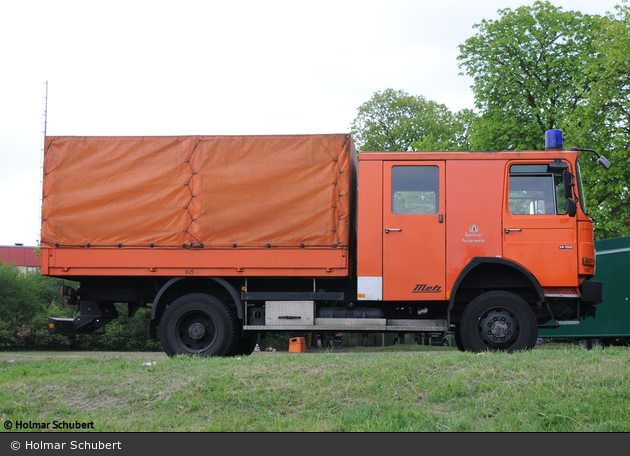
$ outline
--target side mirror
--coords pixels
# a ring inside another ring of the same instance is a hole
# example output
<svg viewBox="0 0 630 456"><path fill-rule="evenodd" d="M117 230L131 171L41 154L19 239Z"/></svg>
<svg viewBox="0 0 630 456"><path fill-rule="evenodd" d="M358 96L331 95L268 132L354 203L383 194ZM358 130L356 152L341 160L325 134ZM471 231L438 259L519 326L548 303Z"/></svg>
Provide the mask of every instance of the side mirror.
<svg viewBox="0 0 630 456"><path fill-rule="evenodd" d="M567 214L571 217L575 217L576 215L577 205L575 200L571 198L567 198Z"/></svg>
<svg viewBox="0 0 630 456"><path fill-rule="evenodd" d="M571 173L565 170L562 174L563 178L564 193L564 197L568 199L573 197L573 192L572 188L574 184L572 183L572 179L573 177Z"/></svg>
<svg viewBox="0 0 630 456"><path fill-rule="evenodd" d="M599 164L607 170L610 169L611 165L611 163L602 155L598 157L597 163Z"/></svg>
<svg viewBox="0 0 630 456"><path fill-rule="evenodd" d="M585 151L594 153L598 158L597 163L607 170L611 168L611 164L608 159L602 155L598 154L595 150L572 147L570 150L573 151Z"/></svg>

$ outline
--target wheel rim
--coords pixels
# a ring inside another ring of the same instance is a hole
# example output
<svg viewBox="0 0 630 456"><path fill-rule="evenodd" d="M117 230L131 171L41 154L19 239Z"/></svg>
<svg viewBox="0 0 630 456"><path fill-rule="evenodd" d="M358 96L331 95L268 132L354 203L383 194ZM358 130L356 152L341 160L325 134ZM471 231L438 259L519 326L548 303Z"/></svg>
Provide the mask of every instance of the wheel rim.
<svg viewBox="0 0 630 456"><path fill-rule="evenodd" d="M508 309L500 307L489 309L478 318L478 333L481 340L484 344L490 348L505 348L514 344L518 339L520 332L520 323L515 314Z"/></svg>
<svg viewBox="0 0 630 456"><path fill-rule="evenodd" d="M217 329L215 323L207 313L199 311L192 311L184 314L177 320L176 327L177 341L180 347L185 351L192 353L203 351L213 344L216 339L217 333Z"/></svg>

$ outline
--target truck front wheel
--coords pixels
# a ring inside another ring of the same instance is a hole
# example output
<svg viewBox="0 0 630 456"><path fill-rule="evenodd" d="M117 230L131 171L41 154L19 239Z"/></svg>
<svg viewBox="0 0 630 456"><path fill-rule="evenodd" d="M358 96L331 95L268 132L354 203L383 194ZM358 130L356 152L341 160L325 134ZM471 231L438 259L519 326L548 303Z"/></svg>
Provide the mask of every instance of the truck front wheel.
<svg viewBox="0 0 630 456"><path fill-rule="evenodd" d="M235 315L225 303L210 295L194 293L180 297L167 307L160 323L160 333L162 345L167 355L172 356L179 354L207 356L225 356L233 347L236 341L235 322Z"/></svg>
<svg viewBox="0 0 630 456"><path fill-rule="evenodd" d="M463 312L460 327L462 344L465 350L474 352L491 351L503 351L510 352L534 348L537 339L538 331L536 317L530 306L521 298L515 294L503 291L492 291L479 296L472 301Z"/></svg>

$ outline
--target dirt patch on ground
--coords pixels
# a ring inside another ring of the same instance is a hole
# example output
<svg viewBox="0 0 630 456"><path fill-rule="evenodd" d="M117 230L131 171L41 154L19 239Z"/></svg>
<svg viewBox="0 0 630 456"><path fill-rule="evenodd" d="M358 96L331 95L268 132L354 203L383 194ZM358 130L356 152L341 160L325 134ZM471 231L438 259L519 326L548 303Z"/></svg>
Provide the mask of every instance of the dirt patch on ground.
<svg viewBox="0 0 630 456"><path fill-rule="evenodd" d="M119 358L133 360L139 360L143 362L159 361L161 359L166 359L167 355L163 352L113 352L91 351L35 351L31 352L17 351L13 352L5 351L0 353L0 362L6 362L29 361L51 359L76 359L91 358L95 359L112 358ZM380 353L425 351L437 353L447 353L458 349L454 347L434 347L404 344L393 347L363 347L319 348L307 347L307 353L318 353L329 352L338 354L363 353ZM535 348L551 348L568 347L572 345L577 345L577 342L558 340L549 340ZM255 352L251 354L265 356L290 353L287 348L278 348L273 351L266 351L267 346L263 345L260 352Z"/></svg>
<svg viewBox="0 0 630 456"><path fill-rule="evenodd" d="M134 360L134 359L152 361L167 358L166 354L162 352L110 352L88 351L72 351L64 352L54 351L48 352L44 351L22 352L6 352L0 352L0 361L8 362L12 361L27 361L53 359L73 359L92 358L96 359L111 358L120 358Z"/></svg>

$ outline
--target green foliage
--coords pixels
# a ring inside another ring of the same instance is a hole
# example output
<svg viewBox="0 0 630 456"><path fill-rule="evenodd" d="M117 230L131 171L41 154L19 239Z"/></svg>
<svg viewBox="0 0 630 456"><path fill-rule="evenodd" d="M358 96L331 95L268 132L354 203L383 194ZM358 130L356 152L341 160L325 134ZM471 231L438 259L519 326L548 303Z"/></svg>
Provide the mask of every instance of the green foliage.
<svg viewBox="0 0 630 456"><path fill-rule="evenodd" d="M604 16L583 14L576 11L564 11L548 2L537 1L531 6L500 10L498 20L485 20L475 26L479 32L460 46L459 67L474 80L473 89L480 115L473 119L470 129L471 148L482 150L539 150L544 148L544 132L549 129L562 129L567 147L592 148L609 158L613 166L609 171L597 166L595 154L583 152L580 159L587 207L595 223L595 234L598 239L630 235L630 169L627 165L630 160L630 15L627 3L616 7L616 12Z"/></svg>
<svg viewBox="0 0 630 456"><path fill-rule="evenodd" d="M468 146L467 129L475 114L469 109L454 114L444 105L428 100L421 96L412 96L400 90L387 89L381 92L375 92L371 99L359 107L359 113L351 125L351 132L359 150L369 151L452 150L466 150Z"/></svg>
<svg viewBox="0 0 630 456"><path fill-rule="evenodd" d="M127 312L126 305L120 304L116 304L117 310L120 316L108 324L103 335L79 335L75 336L75 349L90 350L113 351L162 351L162 346L158 340L148 339L148 318L150 315L150 308L139 309L133 317L127 317Z"/></svg>
<svg viewBox="0 0 630 456"><path fill-rule="evenodd" d="M459 66L468 75L474 78L473 90L481 116L472 124L471 139L473 149L492 150L539 150L544 148L544 132L549 129L566 127L568 116L584 98L589 86L584 70L585 63L595 58L598 51L593 39L602 34L602 22L599 16L586 15L575 11L566 12L548 2L537 1L531 6L499 10L500 19L494 20L485 20L474 26L480 31L460 46Z"/></svg>
<svg viewBox="0 0 630 456"><path fill-rule="evenodd" d="M71 336L54 334L48 335L48 317L69 318L76 316L76 309L67 307L66 298L60 295L61 285L73 285L73 283L55 278L43 276L39 273L21 273L14 266L0 262L0 350L61 350L65 349L84 350L114 350L119 351L132 350L136 351L161 350L160 342L147 339L148 322L147 317L148 309L140 309L132 319L126 316L126 306L118 305L119 317L107 326L105 335L83 335Z"/></svg>
<svg viewBox="0 0 630 456"><path fill-rule="evenodd" d="M630 9L627 5L617 6L617 14L610 14L603 19L603 33L593 42L599 51L598 58L591 60L583 71L590 82L590 89L584 102L573 112L569 132L570 138L583 147L594 149L608 158L612 164L611 170L605 170L597 165L595 154L582 153L583 178L587 191L586 198L589 211L596 221L596 238L606 238L630 235L630 196L628 186L630 178L630 88Z"/></svg>
<svg viewBox="0 0 630 456"><path fill-rule="evenodd" d="M59 304L58 291L54 293L52 287L56 288L55 282L44 278L39 274L33 273L20 273L17 268L9 264L0 263L0 349L17 348L32 348L36 337L35 332L34 319L38 313L45 310L52 304ZM46 329L46 322L42 328Z"/></svg>

